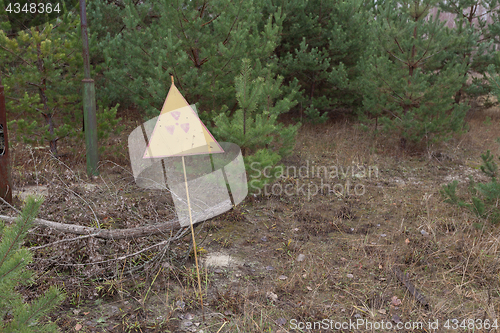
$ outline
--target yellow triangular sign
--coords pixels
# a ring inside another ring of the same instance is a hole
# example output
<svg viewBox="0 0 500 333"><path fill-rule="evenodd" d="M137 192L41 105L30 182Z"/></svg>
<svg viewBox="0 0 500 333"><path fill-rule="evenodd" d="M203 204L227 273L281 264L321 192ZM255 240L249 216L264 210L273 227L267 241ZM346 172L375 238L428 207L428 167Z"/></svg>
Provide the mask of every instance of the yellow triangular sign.
<svg viewBox="0 0 500 333"><path fill-rule="evenodd" d="M173 156L182 156L198 154L203 154L220 153L224 152L220 146L198 117L194 110L190 106L174 84L172 79L172 84L159 116L145 152L143 158L159 158Z"/></svg>

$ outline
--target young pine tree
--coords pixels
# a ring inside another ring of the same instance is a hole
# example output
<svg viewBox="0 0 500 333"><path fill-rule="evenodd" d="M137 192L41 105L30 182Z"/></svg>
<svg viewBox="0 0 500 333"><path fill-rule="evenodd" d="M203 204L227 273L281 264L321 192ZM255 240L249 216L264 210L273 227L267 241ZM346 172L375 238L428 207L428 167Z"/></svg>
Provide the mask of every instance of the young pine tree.
<svg viewBox="0 0 500 333"><path fill-rule="evenodd" d="M456 192L458 184L456 180L449 184L443 186L440 193L446 198L445 202L469 209L473 213L480 219L487 220L493 223L500 223L500 211L498 207L498 203L500 199L500 184L498 181L498 164L494 161L494 157L489 150L481 156L483 163L480 168L484 175L488 176L491 181L484 183L475 183L472 177L469 175L468 198L464 200L458 196ZM495 72L495 65L490 65L487 69L489 82L495 95L500 99L500 79ZM476 225L481 227L481 224Z"/></svg>
<svg viewBox="0 0 500 333"><path fill-rule="evenodd" d="M39 144L48 142L52 153L57 154L57 142L65 137L82 136L81 132L83 115L82 110L82 94L81 90L83 74L82 50L79 29L79 17L71 12L67 12L54 22L34 27L29 30L8 36L4 30L0 30L0 72L6 92L9 126L16 126L16 139L31 144ZM100 126L99 135L104 138L117 123L116 116L117 107L109 109L100 109L97 115Z"/></svg>
<svg viewBox="0 0 500 333"><path fill-rule="evenodd" d="M32 273L25 268L32 260L32 256L28 249L22 247L23 242L29 230L32 226L43 200L28 197L21 213L10 227L5 227L2 223L0 226L0 296L0 331L8 333L13 332L53 332L57 331L56 325L52 323L48 324L41 324L38 320L53 309L64 300L64 295L57 288L52 287L43 295L31 303L25 303L22 295L15 290L19 284L28 284L32 282Z"/></svg>
<svg viewBox="0 0 500 333"><path fill-rule="evenodd" d="M5 45L0 51L0 68L5 79L8 116L11 121L9 126L17 125L17 139L23 138L26 143L39 143L49 141L51 153L57 154L57 141L71 134L73 130L71 124L77 113L81 113L81 105L79 105L79 86L82 78L80 68L83 66L79 49L79 40L77 35L78 19L67 14L57 27L49 23L42 26L33 27L28 31L20 31L16 37L8 38L4 31L0 31L0 44Z"/></svg>
<svg viewBox="0 0 500 333"><path fill-rule="evenodd" d="M253 71L250 59L243 59L242 64L241 74L235 78L236 96L238 103L238 108L231 116L231 111L227 108L215 118L213 132L220 140L236 143L242 148L246 167L250 177L249 186L251 192L257 192L265 185L275 179L279 174L277 165L281 159L291 153L295 143L295 139L300 123L290 126L286 126L278 122L278 116L288 111L297 103L296 98L297 90L283 96L281 89L283 78L279 76L275 78L269 69L265 77L256 76L255 72L263 72L259 69ZM265 175L262 170L267 170Z"/></svg>
<svg viewBox="0 0 500 333"><path fill-rule="evenodd" d="M268 0L253 0L241 1L223 0L210 2L197 0L176 2L146 0L141 2L125 0L119 5L115 2L94 2L89 12L90 26L99 35L108 37L101 39L100 45L104 59L105 75L108 81L106 92L109 98L117 100L126 97L139 107L144 121L159 114L171 83L171 73L175 78L175 84L190 103L196 103L201 118L218 140L226 140L238 144L243 150L246 161L260 170L268 166L274 166L293 146L297 126L287 127L278 124L277 117L295 105L296 91L292 88L285 98L281 98L281 78L275 78L277 71L277 60L273 53L279 42L284 17L279 7L266 12L263 8ZM107 17L121 18L122 23L109 31L105 21ZM266 180L260 178L252 184L258 189ZM243 74L239 76L242 59L249 59L244 62Z"/></svg>
<svg viewBox="0 0 500 333"><path fill-rule="evenodd" d="M276 68L276 60L272 56L279 40L283 16L278 9L267 16L262 15L262 8L266 0L239 1L225 0L209 2L196 0L175 2L146 0L140 2L128 0L121 2L94 2L89 8L89 20L92 31L105 38L100 39L99 50L104 58L104 74L107 79L106 93L111 100L119 101L127 97L143 111L143 121L158 115L171 83L170 74L174 75L176 85L191 104L195 102L203 120L210 126L212 117L216 116L223 105L228 105L232 111L237 107L234 82L240 68L241 59L250 58L255 63L260 62ZM115 20L110 28L106 21L112 18L120 20L119 25ZM205 113L214 110L211 114Z"/></svg>
<svg viewBox="0 0 500 333"><path fill-rule="evenodd" d="M360 96L358 86L360 74L359 62L371 44L372 38L370 27L371 14L365 9L364 2L360 0L351 1L293 0L288 0L284 6L285 19L283 23L282 39L275 52L279 60L279 74L283 76L285 84L284 90L293 90L298 83L301 93L298 97L298 107L302 118L302 114L306 116L306 120L315 123L325 122L329 115L335 115L335 110L349 108L360 104Z"/></svg>
<svg viewBox="0 0 500 333"><path fill-rule="evenodd" d="M7 6L4 0L0 0L0 30L8 31L12 28L11 27L6 10L5 10Z"/></svg>
<svg viewBox="0 0 500 333"><path fill-rule="evenodd" d="M457 61L455 57L443 57L449 47L456 44L458 38L455 31L446 27L438 18L428 15L430 9L438 4L433 0L398 1L389 0L381 3L377 2L375 24L374 24L377 41L377 48L375 54L366 60L363 89L364 95L364 119L371 118L371 123L382 124L384 129L399 136L401 148L406 148L408 143L428 143L448 138L451 133L460 131L463 127L463 121L468 105L454 103L454 96L464 84L466 79L467 64Z"/></svg>
<svg viewBox="0 0 500 333"><path fill-rule="evenodd" d="M461 207L466 208L476 215L480 219L496 223L500 222L500 212L498 208L498 202L500 198L500 183L497 182L498 172L498 165L494 161L494 157L489 150L486 153L481 155L483 162L481 166L481 171L491 179L486 183L476 183L470 175L469 177L468 198L464 200L456 194L458 181L456 180L449 184L442 186L441 193L445 198L445 202ZM482 223L475 225L481 227Z"/></svg>
<svg viewBox="0 0 500 333"><path fill-rule="evenodd" d="M446 51L456 56L456 61L462 62L468 66L468 70L467 74L474 72L484 75L487 68L493 62L496 46L500 41L500 14L497 9L498 5L498 0L448 0L439 2L439 7L442 11L455 15L455 23L457 35L459 36L458 42ZM455 102L459 102L464 93L471 98L476 98L480 95L486 94L490 92L490 86L483 80L474 76L470 76L472 84L463 86L455 96Z"/></svg>

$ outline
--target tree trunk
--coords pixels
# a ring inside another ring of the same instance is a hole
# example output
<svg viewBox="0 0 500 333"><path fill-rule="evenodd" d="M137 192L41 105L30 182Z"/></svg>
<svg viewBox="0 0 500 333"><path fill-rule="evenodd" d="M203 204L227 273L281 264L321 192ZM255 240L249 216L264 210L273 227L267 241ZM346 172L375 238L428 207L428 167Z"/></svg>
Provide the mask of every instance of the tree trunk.
<svg viewBox="0 0 500 333"><path fill-rule="evenodd" d="M54 135L54 125L53 118L51 113L47 114L43 113L42 115L43 115L49 127L49 132L53 138ZM50 150L53 155L57 155L57 139L51 139L49 142L50 146Z"/></svg>
<svg viewBox="0 0 500 333"><path fill-rule="evenodd" d="M45 93L46 87L46 77L44 77L45 72L45 68L43 63L43 59L41 57L41 44L37 42L37 68L40 73L42 77L40 84L32 84L38 87L40 98L43 104L44 112L42 114L46 122L49 126L49 131L52 137L54 137L54 124L52 114L49 109L48 103L48 99ZM57 139L51 139L49 142L50 150L53 155L57 155ZM39 27L36 27L36 30L39 31Z"/></svg>

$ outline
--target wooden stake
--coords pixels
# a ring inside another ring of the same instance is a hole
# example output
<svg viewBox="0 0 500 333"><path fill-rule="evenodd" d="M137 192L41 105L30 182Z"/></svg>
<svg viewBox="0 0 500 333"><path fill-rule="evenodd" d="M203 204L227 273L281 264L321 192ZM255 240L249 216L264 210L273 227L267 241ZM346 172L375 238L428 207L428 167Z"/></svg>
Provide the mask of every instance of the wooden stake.
<svg viewBox="0 0 500 333"><path fill-rule="evenodd" d="M185 182L186 192L188 207L191 231L193 243L193 247L195 259L196 266L199 291L200 302L202 310L202 315L203 321L205 321L204 312L203 300L201 286L201 280L199 271L199 267L197 257L197 250L195 237L193 225L191 209L188 188L188 184L187 180L185 163L184 156L182 156L183 169Z"/></svg>
<svg viewBox="0 0 500 333"><path fill-rule="evenodd" d="M97 167L98 161L98 140L97 129L96 110L95 87L94 79L91 79L90 70L88 37L86 9L86 0L80 0L80 9L81 27L83 46L83 60L85 77L82 81L84 94L83 93L84 126L86 150L87 172L88 176L98 176L98 171Z"/></svg>

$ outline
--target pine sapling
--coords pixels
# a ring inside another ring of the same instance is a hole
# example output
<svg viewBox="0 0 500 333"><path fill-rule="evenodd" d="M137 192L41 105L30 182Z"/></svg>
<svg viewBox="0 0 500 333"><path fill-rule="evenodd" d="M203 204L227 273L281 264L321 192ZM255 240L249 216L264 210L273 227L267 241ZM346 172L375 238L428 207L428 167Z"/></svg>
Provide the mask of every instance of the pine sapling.
<svg viewBox="0 0 500 333"><path fill-rule="evenodd" d="M13 224L7 227L0 225L0 296L0 332L57 332L57 327L54 323L44 324L39 322L40 318L52 310L64 300L64 294L55 287L50 287L48 291L31 303L24 302L23 297L16 289L19 284L31 284L33 273L25 267L32 262L32 255L28 249L21 246L38 212L43 200L39 198L28 197L22 211Z"/></svg>

